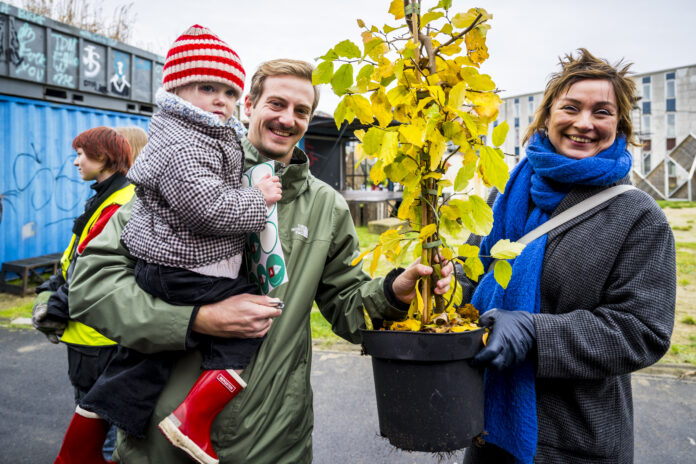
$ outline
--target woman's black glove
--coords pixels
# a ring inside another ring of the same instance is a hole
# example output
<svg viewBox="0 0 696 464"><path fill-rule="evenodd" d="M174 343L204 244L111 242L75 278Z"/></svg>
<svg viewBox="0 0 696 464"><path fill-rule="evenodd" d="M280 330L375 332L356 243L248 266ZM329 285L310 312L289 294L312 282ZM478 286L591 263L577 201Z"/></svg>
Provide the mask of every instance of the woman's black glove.
<svg viewBox="0 0 696 464"><path fill-rule="evenodd" d="M479 317L479 326L489 327L490 331L486 345L472 360L473 366L493 368L499 371L522 362L532 348L536 339L533 317L528 311L511 311L499 309L491 309Z"/></svg>

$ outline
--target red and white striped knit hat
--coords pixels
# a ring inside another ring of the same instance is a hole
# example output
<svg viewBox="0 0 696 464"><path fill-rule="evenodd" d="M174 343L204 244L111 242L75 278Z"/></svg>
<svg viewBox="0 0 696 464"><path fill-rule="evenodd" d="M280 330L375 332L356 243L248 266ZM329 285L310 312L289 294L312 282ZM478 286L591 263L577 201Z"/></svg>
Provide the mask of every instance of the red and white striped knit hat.
<svg viewBox="0 0 696 464"><path fill-rule="evenodd" d="M193 25L184 34L177 38L168 52L163 69L163 88L167 91L195 82L219 82L231 86L241 95L244 87L245 73L238 55L223 41L208 29L199 25Z"/></svg>

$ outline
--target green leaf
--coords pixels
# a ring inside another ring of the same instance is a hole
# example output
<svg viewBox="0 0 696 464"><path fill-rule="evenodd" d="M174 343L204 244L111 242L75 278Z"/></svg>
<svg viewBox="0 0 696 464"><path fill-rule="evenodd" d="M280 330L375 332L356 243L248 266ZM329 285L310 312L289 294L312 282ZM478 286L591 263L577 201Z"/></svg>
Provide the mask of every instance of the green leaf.
<svg viewBox="0 0 696 464"><path fill-rule="evenodd" d="M345 63L336 71L331 81L331 85L333 90L336 95L341 95L345 94L347 89L352 86L353 82L353 66L349 63Z"/></svg>
<svg viewBox="0 0 696 464"><path fill-rule="evenodd" d="M479 256L480 251L479 247L467 244L462 244L458 249L458 255L464 257L475 257Z"/></svg>
<svg viewBox="0 0 696 464"><path fill-rule="evenodd" d="M493 214L491 209L485 201L476 195L470 195L468 202L462 202L461 208L463 213L462 218L465 227L472 233L476 235L484 236L489 234L493 224Z"/></svg>
<svg viewBox="0 0 696 464"><path fill-rule="evenodd" d="M383 55L384 50L382 46L384 42L381 38L375 37L365 44L365 51L364 55L370 57L378 62Z"/></svg>
<svg viewBox="0 0 696 464"><path fill-rule="evenodd" d="M444 12L431 12L424 14L421 18L421 28L426 26L427 24L444 16Z"/></svg>
<svg viewBox="0 0 696 464"><path fill-rule="evenodd" d="M389 26L391 25L384 24L383 28L383 32L386 34L390 34L389 33L402 28L407 27L406 23L396 27Z"/></svg>
<svg viewBox="0 0 696 464"><path fill-rule="evenodd" d="M509 178L509 172L507 164L503 160L498 152L490 147L484 145L480 150L480 161L478 167L481 175L485 184L494 186L502 193L504 193L506 184Z"/></svg>
<svg viewBox="0 0 696 464"><path fill-rule="evenodd" d="M334 112L334 119L336 124L339 129L345 119L347 108L345 98L339 102Z"/></svg>
<svg viewBox="0 0 696 464"><path fill-rule="evenodd" d="M525 246L524 244L513 242L507 239L501 239L492 247L490 253L493 258L503 260L508 259L512 259L516 257L521 253Z"/></svg>
<svg viewBox="0 0 696 464"><path fill-rule="evenodd" d="M506 288L509 282L512 275L512 269L511 264L504 260L499 260L501 261L497 261L494 267L494 277L496 281L501 287Z"/></svg>
<svg viewBox="0 0 696 464"><path fill-rule="evenodd" d="M456 192L460 192L467 188L469 182L474 176L476 168L476 164L464 164L459 170L455 178L454 185L454 189Z"/></svg>
<svg viewBox="0 0 696 464"><path fill-rule="evenodd" d="M381 147L382 141L384 135L384 131L374 127L371 127L367 132L363 138L363 149L367 155L374 156L378 152Z"/></svg>
<svg viewBox="0 0 696 464"><path fill-rule="evenodd" d="M313 71L312 76L312 84L315 85L322 84L326 84L330 83L332 78L333 74L334 65L332 61L324 61L317 66Z"/></svg>
<svg viewBox="0 0 696 464"><path fill-rule="evenodd" d="M336 45L334 48L335 53L339 56L342 56L348 58L359 58L362 56L359 48L356 44L349 40L344 40Z"/></svg>
<svg viewBox="0 0 696 464"><path fill-rule="evenodd" d="M374 66L371 64L367 64L361 68L356 77L356 81L359 85L364 82L366 83L370 81L371 76L374 71Z"/></svg>
<svg viewBox="0 0 696 464"><path fill-rule="evenodd" d="M364 28L365 26L365 24L363 20L361 19L357 19L357 23L360 28Z"/></svg>
<svg viewBox="0 0 696 464"><path fill-rule="evenodd" d="M503 120L503 122L495 127L492 132L492 142L494 146L499 147L505 142L505 139L509 130L509 126L507 122Z"/></svg>
<svg viewBox="0 0 696 464"><path fill-rule="evenodd" d="M440 8L444 8L442 9L448 10L451 8L452 4L452 0L440 0L438 3L437 7Z"/></svg>
<svg viewBox="0 0 696 464"><path fill-rule="evenodd" d="M320 59L327 61L332 61L337 59L339 57L338 56L333 49L330 49L325 55L319 58Z"/></svg>

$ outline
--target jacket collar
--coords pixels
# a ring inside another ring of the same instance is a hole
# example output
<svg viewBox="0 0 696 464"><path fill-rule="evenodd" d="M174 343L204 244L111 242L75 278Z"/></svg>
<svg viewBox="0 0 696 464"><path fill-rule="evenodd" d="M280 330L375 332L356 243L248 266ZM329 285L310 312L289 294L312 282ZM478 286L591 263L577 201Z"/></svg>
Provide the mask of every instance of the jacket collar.
<svg viewBox="0 0 696 464"><path fill-rule="evenodd" d="M311 175L309 168L309 159L302 149L295 147L292 156L290 164L284 167L278 175L280 179L282 187L282 197L279 203L288 203L294 200L308 188L308 182ZM271 161L271 160L262 155L244 136L241 140L245 154L246 168L254 166L261 163ZM275 168L277 173L280 163L275 162Z"/></svg>
<svg viewBox="0 0 696 464"><path fill-rule="evenodd" d="M162 88L159 88L156 94L156 102L160 109L165 112L176 116L190 123L206 128L208 132L215 134L224 135L228 134L231 129L235 131L239 137L245 136L246 131L243 126L233 115L227 122L223 122L215 115L197 107L173 93L166 91Z"/></svg>

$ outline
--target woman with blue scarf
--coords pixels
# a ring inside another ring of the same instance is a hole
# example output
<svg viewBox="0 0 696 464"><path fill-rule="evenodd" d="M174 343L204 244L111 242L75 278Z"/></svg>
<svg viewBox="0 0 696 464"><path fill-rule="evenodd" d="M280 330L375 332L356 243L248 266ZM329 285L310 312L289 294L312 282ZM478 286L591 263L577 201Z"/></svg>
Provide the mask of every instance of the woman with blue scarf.
<svg viewBox="0 0 696 464"><path fill-rule="evenodd" d="M468 449L466 463L633 463L633 417L630 373L657 362L669 347L675 309L676 273L674 240L669 224L654 199L636 188L620 194L531 242L512 263L513 275L506 290L498 285L490 272L477 283L463 282L472 290L471 302L481 311L480 324L490 328L488 343L472 362L485 368L485 445ZM629 65L618 68L580 48L578 57L567 55L547 85L544 98L525 137L527 155L514 169L503 194L497 195L493 208L494 220L493 232L480 243L485 268L490 264L490 248L500 239L516 240L563 211L598 192L618 184L630 184L632 157L626 146L634 141L630 113L636 99L634 82L627 76Z"/></svg>

